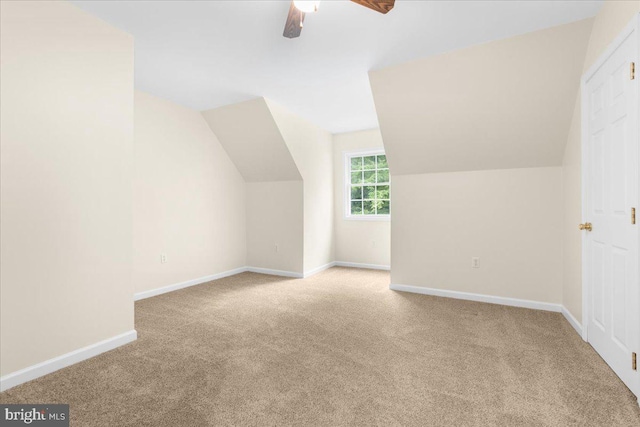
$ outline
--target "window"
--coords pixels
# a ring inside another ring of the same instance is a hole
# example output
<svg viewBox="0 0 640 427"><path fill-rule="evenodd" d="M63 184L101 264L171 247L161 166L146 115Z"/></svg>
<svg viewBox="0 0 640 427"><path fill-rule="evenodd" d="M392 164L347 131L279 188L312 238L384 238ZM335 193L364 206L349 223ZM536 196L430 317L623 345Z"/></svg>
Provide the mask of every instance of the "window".
<svg viewBox="0 0 640 427"><path fill-rule="evenodd" d="M345 191L346 217L352 219L388 219L390 214L390 183L389 170L386 157L383 151L367 151L369 152L345 153Z"/></svg>

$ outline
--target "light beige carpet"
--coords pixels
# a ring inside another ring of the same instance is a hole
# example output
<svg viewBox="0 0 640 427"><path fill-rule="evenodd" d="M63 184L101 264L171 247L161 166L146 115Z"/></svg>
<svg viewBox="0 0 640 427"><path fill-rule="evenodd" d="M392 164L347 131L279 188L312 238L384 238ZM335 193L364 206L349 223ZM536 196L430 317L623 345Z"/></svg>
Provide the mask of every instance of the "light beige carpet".
<svg viewBox="0 0 640 427"><path fill-rule="evenodd" d="M326 425L503 426L639 426L640 410L634 397L606 365L559 314L389 291L389 273L336 267L305 280L287 279L247 273L136 302L136 327L140 338L134 343L0 394L1 403L70 403L72 426L205 426L209 425L300 426Z"/></svg>

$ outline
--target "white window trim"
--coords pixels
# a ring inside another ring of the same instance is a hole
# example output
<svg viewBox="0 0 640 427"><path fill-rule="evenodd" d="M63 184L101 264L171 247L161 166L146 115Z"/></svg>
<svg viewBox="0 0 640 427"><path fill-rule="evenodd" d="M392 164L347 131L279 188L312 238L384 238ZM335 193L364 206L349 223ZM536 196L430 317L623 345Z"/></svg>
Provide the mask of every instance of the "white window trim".
<svg viewBox="0 0 640 427"><path fill-rule="evenodd" d="M372 149L352 151L343 152L343 162L344 166L343 171L343 199L344 217L346 220L361 221L390 221L391 214L383 215L350 215L350 194L351 188L350 175L350 161L351 157L378 155L386 155L384 149L377 149ZM391 182L391 177L389 180L389 185Z"/></svg>

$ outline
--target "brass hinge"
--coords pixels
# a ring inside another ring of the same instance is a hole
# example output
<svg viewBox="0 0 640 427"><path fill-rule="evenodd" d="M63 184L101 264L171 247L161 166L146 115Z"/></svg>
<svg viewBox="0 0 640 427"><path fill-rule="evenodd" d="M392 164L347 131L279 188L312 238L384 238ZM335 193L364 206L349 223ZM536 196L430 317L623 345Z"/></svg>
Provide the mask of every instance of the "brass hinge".
<svg viewBox="0 0 640 427"><path fill-rule="evenodd" d="M634 207L632 208L631 209L631 222L632 224L636 224L636 208Z"/></svg>
<svg viewBox="0 0 640 427"><path fill-rule="evenodd" d="M634 351L632 354L632 370L636 371L637 369L637 359L636 354Z"/></svg>
<svg viewBox="0 0 640 427"><path fill-rule="evenodd" d="M634 80L635 78L635 64L636 63L632 62L630 64L630 80Z"/></svg>

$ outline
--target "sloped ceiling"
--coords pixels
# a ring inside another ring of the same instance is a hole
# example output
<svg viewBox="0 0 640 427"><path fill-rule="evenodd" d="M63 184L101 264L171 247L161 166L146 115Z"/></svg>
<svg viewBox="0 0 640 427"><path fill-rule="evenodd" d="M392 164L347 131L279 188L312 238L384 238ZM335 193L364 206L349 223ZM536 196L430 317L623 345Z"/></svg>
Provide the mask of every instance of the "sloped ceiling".
<svg viewBox="0 0 640 427"><path fill-rule="evenodd" d="M573 23L492 42L371 72L369 76L380 126L393 175L442 172L552 166L561 165L564 148L579 87L581 72L592 24L592 18Z"/></svg>
<svg viewBox="0 0 640 427"><path fill-rule="evenodd" d="M329 132L322 129L271 100L266 98L267 104L294 160L303 180L307 180L312 177L319 167L324 166L323 156L326 152L322 147L328 148L331 151L332 136Z"/></svg>
<svg viewBox="0 0 640 427"><path fill-rule="evenodd" d="M242 175L246 182L294 181L302 179L297 167L264 98L251 100L202 112L205 119Z"/></svg>
<svg viewBox="0 0 640 427"><path fill-rule="evenodd" d="M135 40L135 84L138 89L200 111L261 97L272 99L292 112L334 133L374 128L378 125L366 73L370 70L446 52L484 42L501 39L595 16L603 0L465 1L417 1L399 0L392 11L385 15L370 10L349 1L322 1L318 13L306 15L302 37L287 40L282 35L290 1L184 1L148 0L88 1L73 0L74 4L133 35Z"/></svg>

